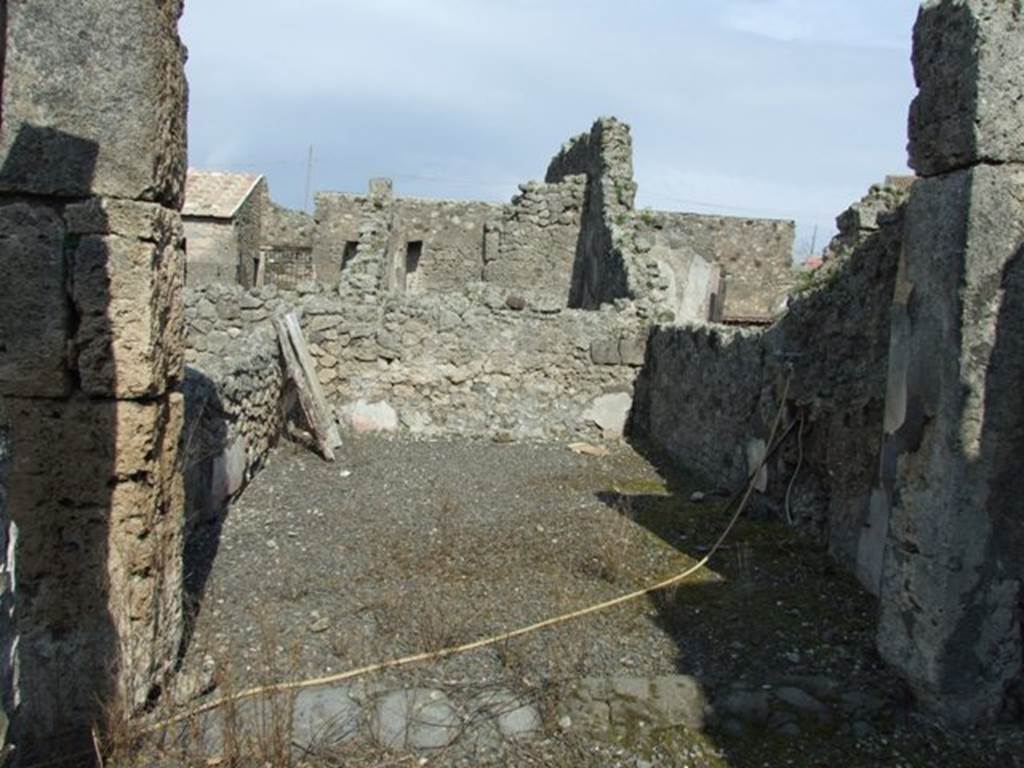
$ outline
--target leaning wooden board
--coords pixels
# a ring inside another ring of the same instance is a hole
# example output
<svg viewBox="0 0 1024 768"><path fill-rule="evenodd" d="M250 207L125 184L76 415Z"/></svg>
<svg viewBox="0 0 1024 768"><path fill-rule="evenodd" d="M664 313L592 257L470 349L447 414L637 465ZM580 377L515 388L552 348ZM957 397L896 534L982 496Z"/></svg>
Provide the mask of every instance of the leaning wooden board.
<svg viewBox="0 0 1024 768"><path fill-rule="evenodd" d="M295 384L300 403L310 425L314 430L316 439L325 458L330 461L335 461L334 449L341 445L341 440L316 372L315 364L306 344L297 316L293 313L283 316L275 316L274 321L286 366L288 375Z"/></svg>

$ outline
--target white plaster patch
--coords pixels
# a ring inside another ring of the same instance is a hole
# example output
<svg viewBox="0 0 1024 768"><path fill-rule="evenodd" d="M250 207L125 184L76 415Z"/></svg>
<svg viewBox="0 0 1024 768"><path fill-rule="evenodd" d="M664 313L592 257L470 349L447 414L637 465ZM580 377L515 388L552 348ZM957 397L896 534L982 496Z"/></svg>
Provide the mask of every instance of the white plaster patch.
<svg viewBox="0 0 1024 768"><path fill-rule="evenodd" d="M632 396L627 393L614 393L596 398L583 416L586 420L594 423L602 430L603 436L607 439L622 439L633 401Z"/></svg>

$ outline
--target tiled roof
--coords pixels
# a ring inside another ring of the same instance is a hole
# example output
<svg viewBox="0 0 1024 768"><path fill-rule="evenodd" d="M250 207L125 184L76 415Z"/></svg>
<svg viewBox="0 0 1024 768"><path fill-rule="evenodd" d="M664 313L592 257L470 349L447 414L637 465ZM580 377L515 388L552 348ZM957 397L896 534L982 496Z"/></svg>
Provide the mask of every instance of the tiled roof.
<svg viewBox="0 0 1024 768"><path fill-rule="evenodd" d="M187 176L185 198L182 214L188 216L228 219L232 219L263 177L256 174L240 174L189 169Z"/></svg>

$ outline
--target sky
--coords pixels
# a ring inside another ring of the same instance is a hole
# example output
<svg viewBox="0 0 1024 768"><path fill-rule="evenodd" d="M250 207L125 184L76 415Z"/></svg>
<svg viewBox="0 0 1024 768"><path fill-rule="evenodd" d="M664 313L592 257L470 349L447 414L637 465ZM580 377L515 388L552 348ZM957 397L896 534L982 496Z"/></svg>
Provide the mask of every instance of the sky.
<svg viewBox="0 0 1024 768"><path fill-rule="evenodd" d="M313 147L312 190L364 192L371 176L393 177L398 195L508 201L520 182L543 178L549 160L568 138L587 131L597 116L613 115L632 125L639 207L798 220L798 257L831 237L836 216L887 174L906 172L906 114L915 91L910 63L911 32L918 4L912 0L407 0L197 0L187 3L180 30L188 48L190 165L197 168L265 173L275 200L290 207L305 208L309 152Z"/></svg>

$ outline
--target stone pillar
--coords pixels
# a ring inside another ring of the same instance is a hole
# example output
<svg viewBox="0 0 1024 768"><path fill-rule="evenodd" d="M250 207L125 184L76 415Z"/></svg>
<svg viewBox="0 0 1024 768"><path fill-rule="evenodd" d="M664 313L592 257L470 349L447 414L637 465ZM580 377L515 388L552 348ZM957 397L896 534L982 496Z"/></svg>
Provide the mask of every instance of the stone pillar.
<svg viewBox="0 0 1024 768"><path fill-rule="evenodd" d="M180 211L186 164L184 50L176 33L183 0L35 0L8 3L0 141L0 391L9 424L11 451L8 509L17 527L15 617L20 685L15 732L23 761L66 757L89 745L88 730L114 701L135 709L163 684L174 663L182 633L181 549L183 494L177 452L184 403L175 390L183 366L182 313L183 246Z"/></svg>
<svg viewBox="0 0 1024 768"><path fill-rule="evenodd" d="M888 515L888 532L880 579L879 651L906 678L922 704L960 724L993 720L1007 711L1008 694L1022 673L1022 582L1024 571L1024 335L1024 8L1020 0L928 0L922 6L915 33L914 64L920 92L910 111L910 162L922 177L914 186L905 219L904 250L895 292L880 500Z"/></svg>

